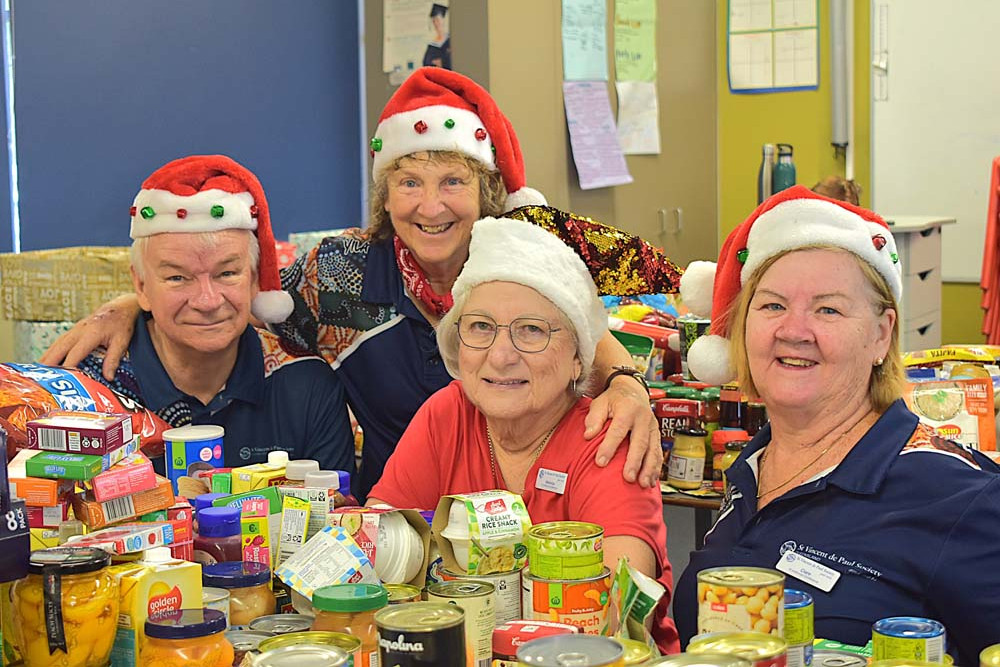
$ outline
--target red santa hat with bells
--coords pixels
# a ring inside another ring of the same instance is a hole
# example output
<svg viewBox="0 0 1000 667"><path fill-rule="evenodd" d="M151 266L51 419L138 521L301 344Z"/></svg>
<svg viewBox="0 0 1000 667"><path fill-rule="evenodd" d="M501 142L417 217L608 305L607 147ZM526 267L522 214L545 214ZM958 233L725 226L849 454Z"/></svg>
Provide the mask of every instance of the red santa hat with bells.
<svg viewBox="0 0 1000 667"><path fill-rule="evenodd" d="M543 205L547 203L542 193L526 186L523 157L513 128L487 91L470 79L453 71L435 67L424 67L415 71L400 87L385 106L370 145L370 153L373 159L373 174L375 178L397 158L421 151L454 151L468 156L482 163L490 170L500 170L508 195L504 210L508 211L523 205Z"/></svg>
<svg viewBox="0 0 1000 667"><path fill-rule="evenodd" d="M819 245L838 247L851 252L869 264L884 278L897 301L901 298L902 280L896 245L885 221L873 212L842 201L828 199L802 186L794 186L775 195L764 202L728 236L720 252L718 263L698 261L691 264L680 279L680 292L684 303L698 316L711 318L711 333L697 339L688 350L687 361L692 374L700 380L712 384L722 384L736 379L729 349L730 313L742 286L762 263L780 253L798 248Z"/></svg>
<svg viewBox="0 0 1000 667"><path fill-rule="evenodd" d="M274 323L283 321L291 314L293 307L291 296L281 288L275 241L271 229L268 206L261 183L253 173L229 157L222 155L197 155L174 160L154 171L144 182L131 207L131 238L135 239L163 233L192 233L221 231L228 229L246 229L255 232L260 248L258 274L259 292L251 304L252 313L262 321Z"/></svg>

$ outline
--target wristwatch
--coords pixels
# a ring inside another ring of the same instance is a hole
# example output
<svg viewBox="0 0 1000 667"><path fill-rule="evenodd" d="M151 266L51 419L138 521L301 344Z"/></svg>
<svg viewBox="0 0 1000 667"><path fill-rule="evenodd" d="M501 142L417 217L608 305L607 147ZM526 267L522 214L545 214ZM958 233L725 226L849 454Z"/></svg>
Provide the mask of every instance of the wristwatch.
<svg viewBox="0 0 1000 667"><path fill-rule="evenodd" d="M637 380L649 395L649 387L644 374L636 368L632 366L622 365L616 365L611 367L612 371L607 378L605 388L605 392L610 386L611 382L615 377L622 376L630 376Z"/></svg>

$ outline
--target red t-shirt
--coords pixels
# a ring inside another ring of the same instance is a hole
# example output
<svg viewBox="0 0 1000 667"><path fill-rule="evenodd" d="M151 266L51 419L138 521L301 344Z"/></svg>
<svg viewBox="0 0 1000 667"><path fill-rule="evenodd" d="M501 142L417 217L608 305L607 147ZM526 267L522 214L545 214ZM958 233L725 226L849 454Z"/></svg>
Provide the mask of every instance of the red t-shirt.
<svg viewBox="0 0 1000 667"><path fill-rule="evenodd" d="M527 474L522 495L533 523L566 520L593 522L604 527L605 536L633 536L645 541L656 556L658 581L667 589L654 614L653 635L662 651L673 654L679 651L678 635L672 619L667 616L672 590L672 574L666 551L666 528L662 519L662 503L659 491L626 482L622 476L627 448L620 448L607 466L601 469L593 462L604 433L589 441L584 439L584 423L591 400L583 397L563 418L539 457ZM485 418L466 397L458 380L430 397L414 416L369 496L401 508L434 509L441 496L502 488L502 481L493 478ZM561 494L536 488L535 480L540 468L567 473L565 491Z"/></svg>

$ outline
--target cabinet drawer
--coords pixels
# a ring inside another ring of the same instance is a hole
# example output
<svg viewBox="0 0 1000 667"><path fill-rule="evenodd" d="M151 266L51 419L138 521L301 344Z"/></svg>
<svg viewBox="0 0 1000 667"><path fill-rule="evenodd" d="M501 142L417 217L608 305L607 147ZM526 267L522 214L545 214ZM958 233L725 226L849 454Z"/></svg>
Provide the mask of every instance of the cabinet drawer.
<svg viewBox="0 0 1000 667"><path fill-rule="evenodd" d="M901 328L901 344L903 352L920 350L939 347L941 343L941 314L939 310L905 322Z"/></svg>
<svg viewBox="0 0 1000 667"><path fill-rule="evenodd" d="M939 267L941 259L941 239L942 231L941 227L934 227L918 232L906 232L894 233L903 274L908 275L914 274Z"/></svg>
<svg viewBox="0 0 1000 667"><path fill-rule="evenodd" d="M941 283L940 268L936 267L922 272L903 276L902 307L901 317L908 321L930 312L941 310Z"/></svg>

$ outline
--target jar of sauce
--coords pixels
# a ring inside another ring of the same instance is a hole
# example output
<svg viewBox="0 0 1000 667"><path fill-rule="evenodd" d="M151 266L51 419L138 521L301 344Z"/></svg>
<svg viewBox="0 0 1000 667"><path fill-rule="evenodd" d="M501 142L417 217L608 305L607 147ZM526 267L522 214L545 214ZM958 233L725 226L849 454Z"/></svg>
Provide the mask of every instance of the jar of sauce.
<svg viewBox="0 0 1000 667"><path fill-rule="evenodd" d="M233 629L243 628L256 618L276 613L276 600L274 594L269 587L271 576L270 568L265 564L253 562L222 562L203 566L202 580L204 586L228 589L230 596L230 606L229 621Z"/></svg>
<svg viewBox="0 0 1000 667"><path fill-rule="evenodd" d="M714 489L721 492L725 491L724 471L729 467L749 440L748 434L744 430L726 429L716 431L712 436L713 458L713 474L712 481ZM733 448L729 446L733 443Z"/></svg>
<svg viewBox="0 0 1000 667"><path fill-rule="evenodd" d="M720 393L720 417L719 424L721 429L740 429L744 428L744 413L746 409L746 401L737 384L729 384L722 387Z"/></svg>
<svg viewBox="0 0 1000 667"><path fill-rule="evenodd" d="M755 401L748 401L746 415L746 430L748 435L752 437L768 423L768 418L766 408L763 402Z"/></svg>
<svg viewBox="0 0 1000 667"><path fill-rule="evenodd" d="M723 490L728 492L728 483L725 472L739 456L744 448L749 444L749 439L734 439L725 443L725 451L720 461L720 470L723 480ZM742 433L744 432L734 431L736 433Z"/></svg>
<svg viewBox="0 0 1000 667"><path fill-rule="evenodd" d="M224 615L220 611L209 609L184 609L149 617L145 623L145 636L140 655L140 665L198 665L202 667L231 667L234 661L234 649L225 636L226 624Z"/></svg>
<svg viewBox="0 0 1000 667"><path fill-rule="evenodd" d="M330 631L351 634L362 641L360 667L377 667L379 663L378 656L378 633L374 618L375 612L388 605L388 593L383 586L371 584L341 584L319 588L314 592L312 601L316 616L311 629L315 631Z"/></svg>
<svg viewBox="0 0 1000 667"><path fill-rule="evenodd" d="M198 511L198 533L194 536L193 547L194 560L204 566L221 562L238 561L242 560L242 553L240 529L240 509L236 507L207 507Z"/></svg>
<svg viewBox="0 0 1000 667"><path fill-rule="evenodd" d="M695 489L700 487L704 478L705 460L705 439L707 435L706 431L701 428L677 428L674 434L674 440L668 466L668 484L678 489Z"/></svg>
<svg viewBox="0 0 1000 667"><path fill-rule="evenodd" d="M119 607L119 581L107 570L111 555L102 549L87 547L58 547L33 552L30 556L27 577L15 582L12 593L16 635L26 667L55 667L66 665L85 667L102 667L107 664L116 632Z"/></svg>

